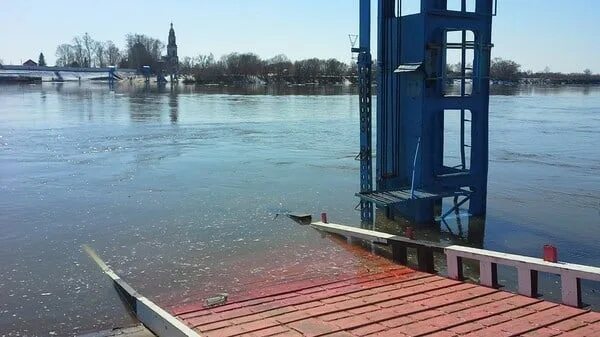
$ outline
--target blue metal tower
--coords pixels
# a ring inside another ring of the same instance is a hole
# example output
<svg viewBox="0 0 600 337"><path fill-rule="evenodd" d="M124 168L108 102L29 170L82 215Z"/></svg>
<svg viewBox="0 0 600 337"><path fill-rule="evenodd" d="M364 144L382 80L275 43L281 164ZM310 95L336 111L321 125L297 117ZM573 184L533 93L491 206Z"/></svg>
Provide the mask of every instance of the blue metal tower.
<svg viewBox="0 0 600 337"><path fill-rule="evenodd" d="M402 0L378 0L377 101L377 155L375 177L376 189L372 189L370 137L371 133L370 92L365 87L368 83L366 57L370 55L368 42L369 28L362 28L370 24L369 0L361 0L361 28L359 56L361 139L361 192L356 194L361 198L362 221L373 221L372 203L386 210L389 217L400 215L419 223L431 222L435 219L434 206L444 198L454 198L454 208L441 216L443 217L468 201L471 215L483 215L486 209L488 158L489 70L490 66L491 34L494 0L459 0L456 8L450 6L450 0L421 0L417 13L406 15L402 13Z"/></svg>

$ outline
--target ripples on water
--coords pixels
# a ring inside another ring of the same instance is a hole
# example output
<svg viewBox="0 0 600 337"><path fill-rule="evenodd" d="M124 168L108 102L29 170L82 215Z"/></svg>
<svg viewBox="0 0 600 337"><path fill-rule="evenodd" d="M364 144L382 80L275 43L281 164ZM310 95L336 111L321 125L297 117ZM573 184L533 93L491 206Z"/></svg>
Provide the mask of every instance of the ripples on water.
<svg viewBox="0 0 600 337"><path fill-rule="evenodd" d="M88 243L136 288L164 306L224 291L234 293L264 283L307 277L306 271L324 276L360 272L375 266L342 243L321 238L318 233L274 215L286 211L328 212L332 221L351 224L359 221L354 193L358 188L358 165L354 158L358 149L357 98L353 90L342 87L231 88L215 87L181 87L171 90L120 87L111 92L103 85L47 84L30 86L0 86L0 331L9 335L72 334L132 323L113 288L81 251L80 245ZM544 242L558 245L562 260L599 265L599 198L600 88L504 88L491 98L489 203L487 219L450 218L448 226L420 230L418 234L431 240L459 242L497 250L538 256ZM406 223L380 221L379 229L399 233ZM594 293L587 292L584 299L595 299Z"/></svg>

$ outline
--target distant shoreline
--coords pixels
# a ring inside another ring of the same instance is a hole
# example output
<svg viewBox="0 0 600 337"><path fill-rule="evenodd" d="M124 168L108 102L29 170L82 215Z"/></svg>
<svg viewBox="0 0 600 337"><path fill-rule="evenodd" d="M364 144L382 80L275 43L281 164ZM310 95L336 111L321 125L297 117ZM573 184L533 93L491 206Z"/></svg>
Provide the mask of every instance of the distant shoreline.
<svg viewBox="0 0 600 337"><path fill-rule="evenodd" d="M233 79L214 83L212 82L199 82L185 77L178 81L176 85L190 87L190 86L207 87L276 87L356 87L357 83L344 77L340 79L332 79L328 77L321 79L317 79L305 82L289 80L263 81L259 79ZM543 87L593 87L600 86L600 81L569 81L557 79L523 79L517 82L513 81L491 81L490 86L496 88ZM4 76L0 75L0 84L7 85L26 85L47 83L56 84L79 84L80 82L76 80L66 80L62 81L44 80L40 77ZM155 86L160 86L154 79L146 84L141 76L137 76L132 80L124 79L116 82L115 85L138 86L142 86L146 85ZM81 81L81 83L108 84L108 80L104 78ZM170 86L170 83L162 83L163 86ZM373 87L377 86L377 82L373 82Z"/></svg>

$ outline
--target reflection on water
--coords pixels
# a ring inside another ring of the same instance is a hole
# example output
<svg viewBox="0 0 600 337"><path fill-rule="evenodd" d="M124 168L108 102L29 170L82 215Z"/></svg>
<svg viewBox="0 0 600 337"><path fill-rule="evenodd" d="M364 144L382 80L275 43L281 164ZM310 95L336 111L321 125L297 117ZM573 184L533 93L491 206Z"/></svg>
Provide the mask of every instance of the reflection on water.
<svg viewBox="0 0 600 337"><path fill-rule="evenodd" d="M485 225L486 217L470 217L466 211L466 206L463 211L452 214L443 219L438 218L432 226L416 226L406 219L398 218L391 220L385 217L385 212L377 209L376 216L376 220L373 226L375 230L404 236L406 231L409 227L413 230L417 238L435 242L441 242L464 245L483 249L484 245Z"/></svg>
<svg viewBox="0 0 600 337"><path fill-rule="evenodd" d="M354 88L341 86L227 87L200 86L132 87L67 83L26 86L0 86L0 328L14 335L44 335L51 331L64 335L132 323L113 288L81 251L81 244L89 244L138 290L162 304L172 304L223 291L234 293L259 284L361 272L377 264L341 242L331 240L283 218L273 219L275 214L290 211L318 213L326 210L332 222L358 224L361 216L354 209L358 178L357 99ZM600 89L596 87L545 88L533 87L493 88L500 95L491 97L490 130L490 166L488 212L486 219L452 216L430 228L417 228L417 235L429 240L456 243L537 256L545 243L557 244L561 260L597 265L600 234L597 229L600 188L598 151L600 119ZM401 234L408 223L379 217L376 229ZM452 207L452 199L441 204L443 211Z"/></svg>
<svg viewBox="0 0 600 337"><path fill-rule="evenodd" d="M170 91L169 100L170 113L169 114L171 122L171 123L175 124L177 123L178 115L178 94L177 89L172 87Z"/></svg>

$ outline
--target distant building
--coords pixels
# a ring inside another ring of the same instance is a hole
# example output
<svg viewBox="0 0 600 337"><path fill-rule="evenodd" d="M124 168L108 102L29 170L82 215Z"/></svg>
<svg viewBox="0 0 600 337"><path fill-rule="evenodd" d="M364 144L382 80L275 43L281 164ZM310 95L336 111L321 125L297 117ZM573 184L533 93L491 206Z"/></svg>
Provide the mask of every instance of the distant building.
<svg viewBox="0 0 600 337"><path fill-rule="evenodd" d="M173 28L173 23L171 23L168 39L167 51L167 55L162 57L166 65L166 70L167 74L171 77L171 81L178 79L179 66L179 62L177 52L177 48L175 32Z"/></svg>
<svg viewBox="0 0 600 337"><path fill-rule="evenodd" d="M33 66L38 66L38 64L34 61L30 59L27 60L27 61L23 63L23 66L30 66L35 67Z"/></svg>

